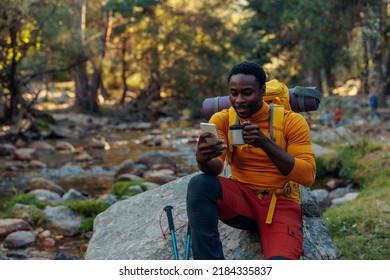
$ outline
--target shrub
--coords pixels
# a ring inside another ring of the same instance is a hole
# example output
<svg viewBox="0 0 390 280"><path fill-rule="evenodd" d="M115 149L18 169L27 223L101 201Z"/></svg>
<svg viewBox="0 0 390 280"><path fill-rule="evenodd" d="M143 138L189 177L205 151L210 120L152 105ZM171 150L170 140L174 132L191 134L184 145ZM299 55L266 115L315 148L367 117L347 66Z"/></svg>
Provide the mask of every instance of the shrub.
<svg viewBox="0 0 390 280"><path fill-rule="evenodd" d="M121 181L115 182L112 186L111 193L120 197L124 196L125 195L134 195L137 193L129 193L128 190L130 186L139 185L144 191L146 190L146 186L142 183L144 183L144 181L138 180L133 180L131 181Z"/></svg>
<svg viewBox="0 0 390 280"><path fill-rule="evenodd" d="M71 201L66 203L65 205L75 212L79 214L81 216L82 222L79 231L82 234L93 230L93 224L94 220L98 214L106 210L109 206L103 202L102 201L94 200L74 200L76 201Z"/></svg>
<svg viewBox="0 0 390 280"><path fill-rule="evenodd" d="M38 208L41 209L45 208L47 205L48 204L44 201L40 200L35 196L27 193L28 194L18 194L14 196L11 200L5 203L5 209L6 207L7 211L11 211L13 207L15 204L34 205Z"/></svg>

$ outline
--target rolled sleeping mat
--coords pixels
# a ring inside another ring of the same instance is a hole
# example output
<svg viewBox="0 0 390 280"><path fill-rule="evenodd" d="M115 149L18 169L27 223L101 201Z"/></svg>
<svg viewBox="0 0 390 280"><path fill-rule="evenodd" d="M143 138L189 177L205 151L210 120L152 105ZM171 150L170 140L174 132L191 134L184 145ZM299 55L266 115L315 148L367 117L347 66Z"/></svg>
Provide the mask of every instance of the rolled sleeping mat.
<svg viewBox="0 0 390 280"><path fill-rule="evenodd" d="M297 86L294 88L289 90L290 98L289 102L293 112L305 112L314 111L318 110L322 97L322 92L318 91L316 87L307 87Z"/></svg>
<svg viewBox="0 0 390 280"><path fill-rule="evenodd" d="M318 108L322 97L322 93L315 88L317 87L305 87L297 86L297 87L289 89L290 100L289 101L291 108L294 112L301 112L316 111ZM213 114L224 109L231 107L229 96L215 96L217 97L208 98L203 101L202 107L201 111L203 116L208 120L210 119Z"/></svg>

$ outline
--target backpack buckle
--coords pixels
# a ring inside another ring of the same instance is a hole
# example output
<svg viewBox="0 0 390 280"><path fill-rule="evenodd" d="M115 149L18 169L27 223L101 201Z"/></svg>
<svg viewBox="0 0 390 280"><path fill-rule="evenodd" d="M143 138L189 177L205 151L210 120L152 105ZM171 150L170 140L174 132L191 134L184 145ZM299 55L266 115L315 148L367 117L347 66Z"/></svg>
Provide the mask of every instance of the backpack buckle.
<svg viewBox="0 0 390 280"><path fill-rule="evenodd" d="M284 196L289 197L291 194L292 190L290 185L286 186L284 188Z"/></svg>

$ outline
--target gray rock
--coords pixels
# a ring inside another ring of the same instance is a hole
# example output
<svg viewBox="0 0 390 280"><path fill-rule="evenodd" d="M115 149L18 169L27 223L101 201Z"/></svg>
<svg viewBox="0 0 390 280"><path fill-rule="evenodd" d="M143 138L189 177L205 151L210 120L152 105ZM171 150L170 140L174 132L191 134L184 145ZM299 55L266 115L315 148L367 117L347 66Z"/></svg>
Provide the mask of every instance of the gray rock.
<svg viewBox="0 0 390 280"><path fill-rule="evenodd" d="M28 192L33 195L38 199L49 203L52 204L61 203L62 201L61 196L57 193L48 190L42 189L39 189Z"/></svg>
<svg viewBox="0 0 390 280"><path fill-rule="evenodd" d="M187 183L193 174L168 183L160 187L118 202L96 217L94 224L94 231L86 252L85 259L127 260L131 259L136 260L160 260L173 259L173 255L170 235L164 238L162 232L168 229L166 217L163 210L166 205L173 205L172 211L175 228L179 230L175 233L180 259L184 256L187 229L186 200ZM304 188L302 202L304 209L304 252L303 259L335 259L338 251L332 241L315 198L309 189ZM262 253L258 233L234 229L220 222L219 229L226 259L262 259Z"/></svg>
<svg viewBox="0 0 390 280"><path fill-rule="evenodd" d="M57 232L65 236L73 236L77 234L81 224L81 220L79 216L74 213L71 209L65 206L60 206L56 207L48 207L42 212L47 221L49 226L52 230Z"/></svg>
<svg viewBox="0 0 390 280"><path fill-rule="evenodd" d="M348 193L348 189L345 187L340 187L342 188L338 188L334 190L333 190L329 193L329 197L331 200L337 198L341 197L347 194Z"/></svg>
<svg viewBox="0 0 390 280"><path fill-rule="evenodd" d="M134 193L137 194L144 192L144 191L140 185L132 185L134 186L129 186L128 191L126 192L130 193Z"/></svg>
<svg viewBox="0 0 390 280"><path fill-rule="evenodd" d="M0 219L0 240L5 237L9 234L16 231L25 230L30 230L31 228L29 224L25 221L21 219L15 218L11 218L9 219Z"/></svg>
<svg viewBox="0 0 390 280"><path fill-rule="evenodd" d="M33 232L29 231L17 231L10 234L5 238L3 246L6 248L12 249L26 247L34 244L35 242L35 235Z"/></svg>
<svg viewBox="0 0 390 280"><path fill-rule="evenodd" d="M115 195L111 194L106 194L108 195L105 195L101 198L102 202L103 202L108 205L112 205L116 203L118 200L118 199Z"/></svg>
<svg viewBox="0 0 390 280"><path fill-rule="evenodd" d="M166 168L174 170L176 169L176 164L174 160L168 156L165 155L157 152L150 152L139 158L136 162L136 163L145 165L146 166L151 169L154 168L154 169L159 169ZM156 168L156 166L159 166L159 168Z"/></svg>
<svg viewBox="0 0 390 280"><path fill-rule="evenodd" d="M10 144L0 144L0 156L9 155L13 155L15 153L16 149L16 147L14 145Z"/></svg>
<svg viewBox="0 0 390 280"><path fill-rule="evenodd" d="M87 200L88 198L80 192L72 188L71 188L63 195L62 199L65 203L66 202L77 200Z"/></svg>
<svg viewBox="0 0 390 280"><path fill-rule="evenodd" d="M346 194L342 197L336 198L332 200L332 207L336 207L340 206L357 198L359 194L358 192L351 192Z"/></svg>
<svg viewBox="0 0 390 280"><path fill-rule="evenodd" d="M132 174L137 176L142 179L142 177L147 168L145 165L138 164L136 163L132 160L127 159L120 164L117 171L116 172L115 177L119 179L120 176L124 174Z"/></svg>
<svg viewBox="0 0 390 280"><path fill-rule="evenodd" d="M337 258L338 252L336 246L332 240L325 221L322 215L322 211L313 192L308 188L301 188L302 192L303 225L303 229L304 239L302 259L309 260L333 260Z"/></svg>
<svg viewBox="0 0 390 280"><path fill-rule="evenodd" d="M326 209L327 208L331 205L331 201L329 197L329 193L327 190L323 189L316 189L312 191L319 205L322 209Z"/></svg>
<svg viewBox="0 0 390 280"><path fill-rule="evenodd" d="M56 193L60 195L61 197L65 192L65 191L62 187L55 183L49 180L42 178L32 178L29 182L27 187L27 191L30 191L38 189L45 189Z"/></svg>
<svg viewBox="0 0 390 280"><path fill-rule="evenodd" d="M341 141L353 143L360 139L361 138L349 130L346 126L340 126L334 128L324 129L320 131L316 132L315 131L311 131L311 140L315 142L321 142L330 143L339 142Z"/></svg>
<svg viewBox="0 0 390 280"><path fill-rule="evenodd" d="M34 222L34 214L37 215L42 211L34 205L30 205L20 204L18 203L14 205L12 209L12 214L14 218L18 218L22 219L31 224Z"/></svg>

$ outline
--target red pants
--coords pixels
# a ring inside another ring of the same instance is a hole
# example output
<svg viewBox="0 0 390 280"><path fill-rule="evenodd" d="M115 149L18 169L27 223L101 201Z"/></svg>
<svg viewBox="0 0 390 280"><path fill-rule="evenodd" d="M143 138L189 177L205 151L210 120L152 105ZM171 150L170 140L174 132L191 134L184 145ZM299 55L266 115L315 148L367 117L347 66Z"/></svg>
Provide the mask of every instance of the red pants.
<svg viewBox="0 0 390 280"><path fill-rule="evenodd" d="M259 230L265 260L266 259L278 258L293 259L299 259L301 255L303 246L303 235L301 231L302 225L302 212L301 205L296 202L279 195L271 224L266 224L265 222L268 211L271 195L265 195L260 200L255 193L244 185L224 177L218 177L201 174L192 178L188 186L187 201L187 211L192 230L193 242L193 253L195 259L223 259L222 245L219 236L217 227L219 219L226 224L239 229L255 230Z"/></svg>

